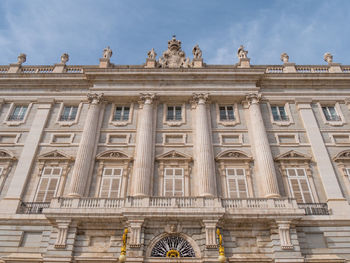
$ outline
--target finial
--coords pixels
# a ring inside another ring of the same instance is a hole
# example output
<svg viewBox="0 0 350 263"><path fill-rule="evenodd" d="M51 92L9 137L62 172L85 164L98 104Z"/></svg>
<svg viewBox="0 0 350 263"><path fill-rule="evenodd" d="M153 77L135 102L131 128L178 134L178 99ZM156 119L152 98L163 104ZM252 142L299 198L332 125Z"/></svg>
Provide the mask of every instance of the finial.
<svg viewBox="0 0 350 263"><path fill-rule="evenodd" d="M289 61L289 57L287 53L282 53L280 57L281 61L284 63L288 63Z"/></svg>
<svg viewBox="0 0 350 263"><path fill-rule="evenodd" d="M69 56L68 53L63 53L61 56L61 62L62 64L66 64L69 60Z"/></svg>
<svg viewBox="0 0 350 263"><path fill-rule="evenodd" d="M21 65L26 62L26 54L22 53L20 53L20 56L19 54L17 64Z"/></svg>
<svg viewBox="0 0 350 263"><path fill-rule="evenodd" d="M333 55L330 53L328 52L324 54L324 62L325 60L328 64L333 63Z"/></svg>

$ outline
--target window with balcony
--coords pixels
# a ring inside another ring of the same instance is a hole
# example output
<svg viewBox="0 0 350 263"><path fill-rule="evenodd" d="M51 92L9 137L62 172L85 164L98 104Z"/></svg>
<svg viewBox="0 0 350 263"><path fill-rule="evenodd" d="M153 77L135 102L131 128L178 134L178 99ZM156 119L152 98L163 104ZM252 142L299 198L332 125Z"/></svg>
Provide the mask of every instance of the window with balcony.
<svg viewBox="0 0 350 263"><path fill-rule="evenodd" d="M297 202L300 203L313 203L314 201L309 183L308 179L306 175L305 169L301 168L287 168L286 170L287 172L288 180L291 192L294 198L296 198Z"/></svg>
<svg viewBox="0 0 350 263"><path fill-rule="evenodd" d="M28 106L26 105L15 105L11 113L8 118L8 121L23 121L26 115L27 109L28 111Z"/></svg>
<svg viewBox="0 0 350 263"><path fill-rule="evenodd" d="M59 121L72 121L76 120L78 110L78 106L64 106L63 110L62 111L60 116Z"/></svg>
<svg viewBox="0 0 350 263"><path fill-rule="evenodd" d="M184 169L182 168L165 168L164 175L164 196L184 196Z"/></svg>
<svg viewBox="0 0 350 263"><path fill-rule="evenodd" d="M283 106L271 105L271 110L273 118L273 120L278 122L279 121L289 121L289 118L285 108L285 106Z"/></svg>
<svg viewBox="0 0 350 263"><path fill-rule="evenodd" d="M36 196L35 198L35 202L50 202L53 197L55 197L59 186L60 178L61 180L62 168L60 167L44 167L37 190Z"/></svg>
<svg viewBox="0 0 350 263"><path fill-rule="evenodd" d="M245 174L245 169L243 168L226 168L226 172L227 190L229 198L247 198L248 196L248 191L247 182Z"/></svg>
<svg viewBox="0 0 350 263"><path fill-rule="evenodd" d="M103 171L102 178L100 187L99 196L99 197L106 198L116 198L120 197L121 187L122 175L123 169L119 167L118 168L114 167L115 168L109 167L107 167L103 169Z"/></svg>
<svg viewBox="0 0 350 263"><path fill-rule="evenodd" d="M338 114L336 109L335 106L322 106L322 111L327 122L328 121L342 121L342 120L339 114Z"/></svg>

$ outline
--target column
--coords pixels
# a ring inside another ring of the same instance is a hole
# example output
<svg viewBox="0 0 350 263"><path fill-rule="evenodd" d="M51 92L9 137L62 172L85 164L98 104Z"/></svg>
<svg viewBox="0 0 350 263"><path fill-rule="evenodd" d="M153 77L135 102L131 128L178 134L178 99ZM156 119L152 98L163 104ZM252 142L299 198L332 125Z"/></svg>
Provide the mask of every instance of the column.
<svg viewBox="0 0 350 263"><path fill-rule="evenodd" d="M91 165L91 162L93 162L93 155L95 151L96 145L96 137L99 127L99 118L101 105L103 94L88 94L89 107L80 144L78 150L73 170L72 175L68 196L73 197L80 197L84 195L86 184L89 180L89 173Z"/></svg>
<svg viewBox="0 0 350 263"><path fill-rule="evenodd" d="M197 196L207 196L209 197L216 196L216 183L215 168L212 143L211 132L209 128L210 123L208 117L207 106L208 94L194 94L193 96L192 105L195 109L195 143L194 148L195 170L195 176L197 184Z"/></svg>
<svg viewBox="0 0 350 263"><path fill-rule="evenodd" d="M316 161L320 177L322 181L326 196L327 200L344 200L344 198L334 171L332 163L325 145L310 103L305 102L301 102L296 104L297 106L301 117L309 140L314 157Z"/></svg>
<svg viewBox="0 0 350 263"><path fill-rule="evenodd" d="M153 143L154 139L153 128L153 104L155 96L154 94L141 94L140 109L138 116L137 135L136 139L135 160L133 171L131 187L131 192L132 196L146 196L150 195L150 191L152 176L152 169L154 160L154 147Z"/></svg>
<svg viewBox="0 0 350 263"><path fill-rule="evenodd" d="M0 204L0 212L16 212L17 207L27 184L27 181L31 173L32 166L37 152L38 146L42 136L44 127L45 127L52 106L51 104L53 101L49 102L39 104L33 121L29 132L22 150L17 166L10 184L6 195Z"/></svg>
<svg viewBox="0 0 350 263"><path fill-rule="evenodd" d="M274 165L274 161L272 155L265 128L260 108L259 102L261 96L258 94L252 93L254 94L250 94L246 97L247 101L247 106L249 109L249 120L250 118L249 132L253 141L252 146L253 144L255 155L255 160L257 176L260 184L259 185L260 192L262 193L265 198L275 198L280 197L278 186L276 173Z"/></svg>

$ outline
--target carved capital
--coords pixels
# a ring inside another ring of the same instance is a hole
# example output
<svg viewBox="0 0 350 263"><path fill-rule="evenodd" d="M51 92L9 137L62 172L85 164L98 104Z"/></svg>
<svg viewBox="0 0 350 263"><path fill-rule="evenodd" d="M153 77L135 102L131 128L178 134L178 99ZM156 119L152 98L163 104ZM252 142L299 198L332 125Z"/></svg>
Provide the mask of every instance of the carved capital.
<svg viewBox="0 0 350 263"><path fill-rule="evenodd" d="M253 104L259 104L259 103L261 99L261 94L257 93L251 93L246 96L246 100L249 106Z"/></svg>
<svg viewBox="0 0 350 263"><path fill-rule="evenodd" d="M87 97L90 104L96 104L94 105L102 103L103 101L104 94L102 93L99 94L95 93L90 93L86 95L88 96Z"/></svg>
<svg viewBox="0 0 350 263"><path fill-rule="evenodd" d="M152 104L154 101L156 97L156 94L152 93L140 93L140 99L139 104L143 106L145 104Z"/></svg>
<svg viewBox="0 0 350 263"><path fill-rule="evenodd" d="M291 243L290 232L290 221L277 221L279 233L280 239L281 248L284 249L293 249L293 244Z"/></svg>
<svg viewBox="0 0 350 263"><path fill-rule="evenodd" d="M57 220L56 222L58 231L55 245L53 246L56 248L65 248L66 246L66 241L69 228L69 226L71 222L71 220Z"/></svg>
<svg viewBox="0 0 350 263"><path fill-rule="evenodd" d="M209 93L194 93L192 96L192 98L190 102L192 104L192 108L196 108L197 105L202 104L206 104L208 101L209 97Z"/></svg>

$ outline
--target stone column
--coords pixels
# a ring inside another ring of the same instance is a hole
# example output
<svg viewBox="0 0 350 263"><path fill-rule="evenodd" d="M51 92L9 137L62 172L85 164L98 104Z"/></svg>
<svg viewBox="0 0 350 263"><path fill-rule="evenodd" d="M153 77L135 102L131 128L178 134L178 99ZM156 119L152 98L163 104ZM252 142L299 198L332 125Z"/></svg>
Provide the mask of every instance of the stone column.
<svg viewBox="0 0 350 263"><path fill-rule="evenodd" d="M208 117L207 108L206 106L208 98L208 94L193 94L192 107L195 108L195 138L194 155L196 172L195 176L197 184L197 195L200 196L210 196L208 197L216 196L216 181L214 160L211 133L209 127L210 123Z"/></svg>
<svg viewBox="0 0 350 263"><path fill-rule="evenodd" d="M246 97L247 101L247 107L249 108L250 128L249 132L252 136L255 155L256 170L260 185L259 189L263 194L264 197L269 198L275 198L280 197L278 186L276 173L274 165L274 161L272 155L265 128L260 108L259 102L261 96L258 94L252 93L254 94L250 94Z"/></svg>
<svg viewBox="0 0 350 263"><path fill-rule="evenodd" d="M89 180L89 172L93 158L93 153L94 155L96 144L95 146L96 137L98 130L99 118L101 105L103 94L88 94L88 99L90 104L85 122L84 128L78 150L73 170L72 175L68 196L73 197L80 197L84 195L86 184Z"/></svg>
<svg viewBox="0 0 350 263"><path fill-rule="evenodd" d="M152 176L152 171L154 154L153 135L153 104L155 96L154 94L141 94L140 111L138 117L137 133L136 137L135 162L133 170L132 180L131 187L131 196L146 196L150 195L150 191Z"/></svg>

